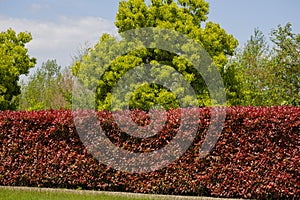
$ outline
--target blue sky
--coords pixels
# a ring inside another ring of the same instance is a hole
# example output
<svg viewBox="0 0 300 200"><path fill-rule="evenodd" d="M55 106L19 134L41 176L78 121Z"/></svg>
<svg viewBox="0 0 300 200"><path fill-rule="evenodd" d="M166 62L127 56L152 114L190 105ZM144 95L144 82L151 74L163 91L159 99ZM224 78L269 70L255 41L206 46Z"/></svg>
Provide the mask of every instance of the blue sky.
<svg viewBox="0 0 300 200"><path fill-rule="evenodd" d="M0 0L0 31L4 31L10 26L17 31L28 31L32 33L33 39L28 46L29 52L32 56L37 57L40 64L48 59L57 59L58 63L63 66L70 65L72 61L72 56L76 55L81 47L90 46L96 43L102 33L107 32L112 34L116 34L116 29L114 26L115 15L118 8L118 0ZM283 25L288 22L292 22L293 32L300 33L300 0L233 0L207 0L210 4L210 9L209 20L220 24L228 33L232 34L238 39L240 44L244 44L253 32L256 27L262 30L267 37L272 28L276 28L279 23Z"/></svg>

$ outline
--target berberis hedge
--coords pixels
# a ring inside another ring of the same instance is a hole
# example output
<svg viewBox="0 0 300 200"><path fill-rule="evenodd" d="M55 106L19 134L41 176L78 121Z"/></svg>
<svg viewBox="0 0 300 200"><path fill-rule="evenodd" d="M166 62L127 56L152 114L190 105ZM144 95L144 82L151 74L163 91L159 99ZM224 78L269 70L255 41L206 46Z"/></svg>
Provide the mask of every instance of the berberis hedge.
<svg viewBox="0 0 300 200"><path fill-rule="evenodd" d="M300 107L292 107L281 106L277 107L229 107L221 136L210 154L203 158L199 158L199 151L210 122L210 108L199 108L199 121L189 123L199 123L197 134L190 148L179 158L171 164L157 171L139 174L118 171L98 162L88 151L81 141L75 127L71 110L22 112L5 111L0 113L0 185L15 186L27 186L61 188L77 188L112 191L126 191L131 192L188 195L200 195L220 197L251 198L264 199L268 198L277 199L300 199L300 180L299 173L300 159L299 155L300 139ZM180 109L167 111L167 120L163 129L156 135L149 138L139 139L122 132L113 119L111 111L103 111L98 113L101 125L106 134L115 145L129 151L142 152L153 151L168 143L175 136L180 123ZM135 110L130 113L134 121L140 125L148 125L150 118L146 112ZM81 111L85 114L90 111Z"/></svg>

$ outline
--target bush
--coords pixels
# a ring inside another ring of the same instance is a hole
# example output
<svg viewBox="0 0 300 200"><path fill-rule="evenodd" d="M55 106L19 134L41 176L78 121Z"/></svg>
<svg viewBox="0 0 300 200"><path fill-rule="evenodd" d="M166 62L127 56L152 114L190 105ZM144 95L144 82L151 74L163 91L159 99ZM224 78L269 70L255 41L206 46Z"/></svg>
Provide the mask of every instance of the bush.
<svg viewBox="0 0 300 200"><path fill-rule="evenodd" d="M233 107L227 108L227 114L223 131L213 150L204 158L199 158L199 150L210 122L210 115L209 108L199 108L200 117L198 122L200 126L193 143L184 155L171 164L162 169L152 172L140 174L117 171L102 164L92 157L82 143L77 133L73 120L72 110L21 112L4 111L0 113L0 185L49 187L94 189L98 190L187 195L200 195L222 197L249 198L299 199L300 193L299 167L300 163L299 153L300 107ZM137 139L127 134L121 132L113 120L111 112L103 111L98 113L102 128L107 131L107 135L115 145L128 150L142 152L156 150L173 138L180 123L180 110L170 110L167 114L167 121L162 131L154 137L143 139ZM148 124L149 117L146 112L134 110L131 115L139 125Z"/></svg>

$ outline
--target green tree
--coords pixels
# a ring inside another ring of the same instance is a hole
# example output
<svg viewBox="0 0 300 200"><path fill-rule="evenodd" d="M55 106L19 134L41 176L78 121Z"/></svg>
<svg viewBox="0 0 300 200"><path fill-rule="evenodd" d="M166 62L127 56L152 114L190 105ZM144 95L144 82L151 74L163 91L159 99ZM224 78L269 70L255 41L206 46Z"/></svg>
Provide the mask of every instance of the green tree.
<svg viewBox="0 0 300 200"><path fill-rule="evenodd" d="M19 98L19 110L41 110L52 109L71 108L72 98L72 92L73 78L70 71L66 69L67 70L62 71L60 66L56 63L56 60L48 60L47 62L43 63L41 67L36 70L28 79L27 83L23 82L22 85L22 92Z"/></svg>
<svg viewBox="0 0 300 200"><path fill-rule="evenodd" d="M208 3L203 0L151 0L148 5L142 0L129 0L120 2L115 24L117 26L119 33L134 29L149 27L155 27L173 30L182 33L202 45L209 54L222 75L225 76L226 72L224 66L228 62L227 56L232 55L237 45L237 41L216 23L210 22L206 22L208 11ZM201 76L194 70L192 65L187 61L185 57L180 55L153 48L145 48L144 44L131 43L127 45L140 46L139 50L127 53L114 59L111 56L111 52L118 48L122 49L116 38L105 33L98 42L82 59L74 65L72 71L87 86L91 88L97 86L97 101L98 109L110 109L110 104L112 97L112 90L124 74L135 67L145 64L150 64L153 66L157 66L161 64L170 66L183 75L193 87L197 95L199 105L208 105L210 101L207 88ZM144 84L136 85L130 84L135 92L131 93L130 107L148 110L154 105L159 104L167 109L177 107L178 103L173 93L166 88L158 84ZM159 74L161 79L166 78L172 79L172 70L168 68L164 68ZM85 77L86 74L93 74L94 72L103 74L100 81L92 79L94 77ZM154 70L150 72L154 77L158 72ZM122 106L122 100L118 104ZM177 89L184 91L184 88ZM79 69L82 72L78 74Z"/></svg>
<svg viewBox="0 0 300 200"><path fill-rule="evenodd" d="M0 33L0 110L12 109L16 109L17 105L16 96L20 94L20 87L18 83L20 75L24 74L28 74L30 68L34 67L36 60L35 58L29 58L28 51L25 45L32 40L31 34L26 32L21 32L17 34L14 30L10 29L6 31Z"/></svg>
<svg viewBox="0 0 300 200"><path fill-rule="evenodd" d="M281 86L282 90L281 94L284 99L283 104L300 105L300 34L296 34L292 32L292 25L288 22L283 28L280 24L277 29L274 29L271 33L271 40L275 45L274 49L276 54L274 58L274 67L273 69L275 73L277 82Z"/></svg>
<svg viewBox="0 0 300 200"><path fill-rule="evenodd" d="M270 46L265 36L260 30L256 29L253 34L243 47L237 50L227 66L231 70L235 71L232 76L231 86L235 92L236 90L235 96L229 99L231 105L244 105L261 106L284 105L299 105L300 71L299 61L300 61L300 47L299 43L300 39L299 35L292 33L291 24L288 23L287 25L283 27L279 26L271 32L270 36L271 42Z"/></svg>
<svg viewBox="0 0 300 200"><path fill-rule="evenodd" d="M272 51L269 47L264 34L260 30L256 29L254 33L242 48L237 52L232 60L228 66L235 67L236 74L235 72L236 86L238 91L236 97L232 99L232 104L235 105L268 105L273 103L278 98L270 98L270 92L273 88L272 83L274 79L274 75L271 68L273 64L272 61Z"/></svg>

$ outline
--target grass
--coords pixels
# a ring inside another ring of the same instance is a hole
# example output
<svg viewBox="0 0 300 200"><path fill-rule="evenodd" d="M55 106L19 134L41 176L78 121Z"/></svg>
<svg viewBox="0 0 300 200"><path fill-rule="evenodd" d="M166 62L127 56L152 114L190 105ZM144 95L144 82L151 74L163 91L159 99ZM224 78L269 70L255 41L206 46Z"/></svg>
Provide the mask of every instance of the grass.
<svg viewBox="0 0 300 200"><path fill-rule="evenodd" d="M33 190L32 191L15 189L0 188L0 200L133 200L131 199L138 200L149 200L149 198L129 197L105 194L94 193L74 192L57 191Z"/></svg>

